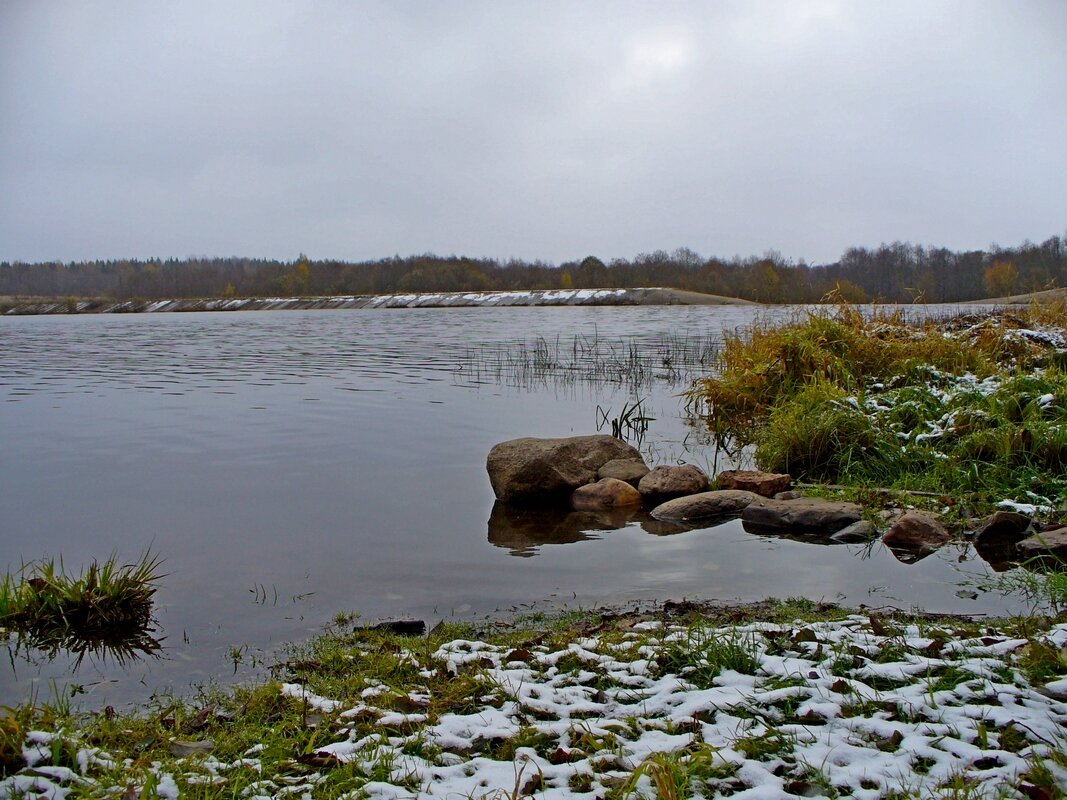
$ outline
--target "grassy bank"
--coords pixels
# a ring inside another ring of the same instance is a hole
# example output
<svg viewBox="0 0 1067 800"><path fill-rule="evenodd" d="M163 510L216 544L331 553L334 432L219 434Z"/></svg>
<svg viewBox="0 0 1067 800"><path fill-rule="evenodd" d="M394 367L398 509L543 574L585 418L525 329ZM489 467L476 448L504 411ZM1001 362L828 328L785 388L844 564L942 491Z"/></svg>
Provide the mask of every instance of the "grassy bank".
<svg viewBox="0 0 1067 800"><path fill-rule="evenodd" d="M229 691L205 691L195 701L163 700L131 714L77 713L56 704L18 710L0 719L0 797L27 794L142 797L577 797L581 798L757 796L914 797L1059 796L1067 782L1066 623L1044 615L998 622L861 614L798 600L737 609L679 609L646 614L580 614L495 623L481 629L443 625L419 639L355 627L347 620L288 654L271 681Z"/></svg>
<svg viewBox="0 0 1067 800"><path fill-rule="evenodd" d="M863 315L849 306L811 312L783 325L758 327L726 338L717 375L698 383L690 396L720 441L729 449L751 448L759 468L790 473L801 481L931 492L963 504L967 513L984 513L1001 500L1018 501L1055 514L1067 496L1067 335L1062 327L1067 305L1035 305L1024 311L909 323L899 311Z"/></svg>

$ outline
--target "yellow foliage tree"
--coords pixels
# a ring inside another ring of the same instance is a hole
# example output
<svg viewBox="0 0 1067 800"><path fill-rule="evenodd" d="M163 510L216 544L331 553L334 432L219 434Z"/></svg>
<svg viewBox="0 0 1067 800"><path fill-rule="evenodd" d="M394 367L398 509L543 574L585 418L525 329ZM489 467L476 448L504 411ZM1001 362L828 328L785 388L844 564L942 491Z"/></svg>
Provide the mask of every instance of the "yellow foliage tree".
<svg viewBox="0 0 1067 800"><path fill-rule="evenodd" d="M1015 266L1010 261L996 260L989 265L984 272L983 281L985 288L991 297L1009 296L1014 292L1018 279L1018 272Z"/></svg>

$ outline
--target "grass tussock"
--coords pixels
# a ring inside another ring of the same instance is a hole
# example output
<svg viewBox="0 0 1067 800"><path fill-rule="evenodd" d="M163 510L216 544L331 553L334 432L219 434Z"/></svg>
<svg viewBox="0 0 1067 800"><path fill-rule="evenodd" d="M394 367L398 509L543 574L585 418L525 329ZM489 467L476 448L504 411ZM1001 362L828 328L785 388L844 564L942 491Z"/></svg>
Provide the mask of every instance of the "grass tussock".
<svg viewBox="0 0 1067 800"><path fill-rule="evenodd" d="M18 573L0 578L0 626L14 630L27 645L56 653L61 649L72 651L80 657L93 652L106 653L120 659L159 650L161 644L153 638L153 598L161 575L159 558L147 552L138 562L121 564L114 555L101 563L94 561L78 576L67 575L62 563L47 559L25 565Z"/></svg>
<svg viewBox="0 0 1067 800"><path fill-rule="evenodd" d="M1067 497L1067 341L1062 325L1064 309L1036 306L1021 312L909 322L900 311L864 315L848 305L812 312L779 326L763 326L726 338L717 374L696 383L690 393L694 408L703 408L707 424L723 446L736 450L751 448L759 468L790 473L803 480L977 496L978 502L1011 499L1052 507Z"/></svg>

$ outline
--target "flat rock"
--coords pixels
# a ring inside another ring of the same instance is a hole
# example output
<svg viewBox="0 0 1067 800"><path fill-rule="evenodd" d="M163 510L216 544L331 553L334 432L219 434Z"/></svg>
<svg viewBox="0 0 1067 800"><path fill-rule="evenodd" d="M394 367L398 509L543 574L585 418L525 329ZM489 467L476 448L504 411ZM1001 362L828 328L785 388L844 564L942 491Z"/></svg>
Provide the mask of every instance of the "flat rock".
<svg viewBox="0 0 1067 800"><path fill-rule="evenodd" d="M1067 526L1053 530L1041 532L1022 541L1017 546L1018 553L1024 561L1029 558L1053 558L1061 560L1067 560Z"/></svg>
<svg viewBox="0 0 1067 800"><path fill-rule="evenodd" d="M595 511L629 507L638 507L642 505L643 499L639 491L630 484L617 478L607 477L595 482L578 488L571 494L570 503L572 508L579 511Z"/></svg>
<svg viewBox="0 0 1067 800"><path fill-rule="evenodd" d="M742 521L746 531L758 533L780 533L784 532L821 534L828 536L860 520L863 511L857 504L812 498L799 498L791 500L762 499L747 506L742 513Z"/></svg>
<svg viewBox="0 0 1067 800"><path fill-rule="evenodd" d="M1026 538L1032 521L1030 516L1020 512L999 510L983 521L979 528L975 531L974 540L976 545L991 546L1016 544Z"/></svg>
<svg viewBox="0 0 1067 800"><path fill-rule="evenodd" d="M752 492L739 490L717 490L697 493L673 499L658 506L651 512L651 516L657 520L675 522L692 522L738 515L750 504L759 500L760 496Z"/></svg>
<svg viewBox="0 0 1067 800"><path fill-rule="evenodd" d="M915 511L907 511L898 518L882 537L883 543L893 549L924 552L931 552L938 549L950 540L951 536L938 519L926 513Z"/></svg>
<svg viewBox="0 0 1067 800"><path fill-rule="evenodd" d="M613 459L641 460L640 453L633 447L607 434L546 439L528 437L511 440L497 444L490 450L486 466L493 489L498 499L511 502L531 503L554 499L566 499L577 487L596 481L599 468Z"/></svg>
<svg viewBox="0 0 1067 800"><path fill-rule="evenodd" d="M765 497L772 498L777 494L787 491L791 487L792 479L791 475L780 473L771 473L755 470L728 470L720 473L716 479L716 485L723 490L743 490Z"/></svg>
<svg viewBox="0 0 1067 800"><path fill-rule="evenodd" d="M598 479L613 478L627 482L636 488L641 480L650 470L643 460L623 459L612 459L599 468L597 474Z"/></svg>
<svg viewBox="0 0 1067 800"><path fill-rule="evenodd" d="M707 475L694 465L683 465L679 466L657 466L640 480L638 488L642 496L658 499L664 499L695 494L707 490L709 483Z"/></svg>

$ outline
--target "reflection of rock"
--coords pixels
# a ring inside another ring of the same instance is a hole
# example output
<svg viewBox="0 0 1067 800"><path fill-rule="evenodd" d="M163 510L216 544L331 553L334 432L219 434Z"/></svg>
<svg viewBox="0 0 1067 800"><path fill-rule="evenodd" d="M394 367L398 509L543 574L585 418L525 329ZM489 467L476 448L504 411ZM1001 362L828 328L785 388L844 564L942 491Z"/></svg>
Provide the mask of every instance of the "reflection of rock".
<svg viewBox="0 0 1067 800"><path fill-rule="evenodd" d="M895 552L904 551L921 555L926 555L938 549L950 540L950 535L943 525L931 515L916 511L908 511L899 517L883 536L882 541Z"/></svg>
<svg viewBox="0 0 1067 800"><path fill-rule="evenodd" d="M577 488L571 496L571 507L576 510L596 511L623 508L641 507L642 497L639 491L627 482L615 478L607 477L596 482Z"/></svg>
<svg viewBox="0 0 1067 800"><path fill-rule="evenodd" d="M623 459L614 459L601 466L597 473L597 478L615 478L626 482L636 488L641 480L650 470L643 460Z"/></svg>
<svg viewBox="0 0 1067 800"><path fill-rule="evenodd" d="M656 507L651 513L654 518L673 522L692 523L719 518L723 519L740 514L748 505L758 500L759 496L749 491L731 490L720 490L693 494L668 501Z"/></svg>
<svg viewBox="0 0 1067 800"><path fill-rule="evenodd" d="M727 490L731 489L747 491L770 498L789 489L792 479L789 474L771 473L753 470L728 470L720 473L716 479L716 485L721 489Z"/></svg>
<svg viewBox="0 0 1067 800"><path fill-rule="evenodd" d="M641 460L640 453L628 444L607 434L552 439L522 438L499 443L492 448L487 459L487 470L497 499L508 501L533 502L554 497L565 499L574 489L596 480L598 469L609 461L616 459Z"/></svg>
<svg viewBox="0 0 1067 800"><path fill-rule="evenodd" d="M642 495L653 500L666 500L671 498L703 492L708 488L708 479L705 473L695 466L689 464L678 466L659 466L654 468L640 480L638 487Z"/></svg>
<svg viewBox="0 0 1067 800"><path fill-rule="evenodd" d="M488 523L488 539L490 543L510 550L512 555L523 556L534 556L540 545L573 543L590 539L587 531L612 530L623 527L631 521L638 512L635 508L596 512L549 508L533 508L497 502L493 507Z"/></svg>
<svg viewBox="0 0 1067 800"><path fill-rule="evenodd" d="M762 499L747 506L742 513L742 520L745 530L754 533L789 534L813 534L827 537L861 519L861 508L853 503L829 501L816 498L800 498L792 500L778 500Z"/></svg>
<svg viewBox="0 0 1067 800"><path fill-rule="evenodd" d="M640 523L642 530L652 535L659 536L668 536L692 531L694 526L688 524L664 520L658 520L647 515Z"/></svg>

